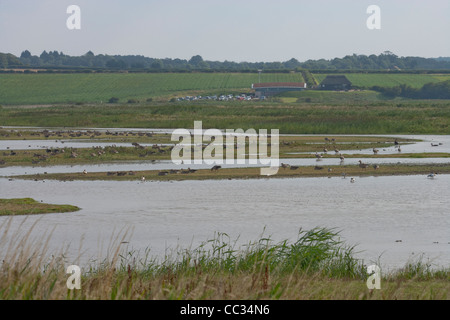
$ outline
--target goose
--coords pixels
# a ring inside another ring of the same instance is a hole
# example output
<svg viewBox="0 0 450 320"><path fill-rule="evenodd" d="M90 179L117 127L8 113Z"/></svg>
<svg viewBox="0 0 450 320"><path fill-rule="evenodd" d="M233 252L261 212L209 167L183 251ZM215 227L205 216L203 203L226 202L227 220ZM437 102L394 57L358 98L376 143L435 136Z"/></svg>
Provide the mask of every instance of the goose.
<svg viewBox="0 0 450 320"><path fill-rule="evenodd" d="M352 177L350 180L351 183L354 183L355 181L354 177L353 179Z"/></svg>
<svg viewBox="0 0 450 320"><path fill-rule="evenodd" d="M341 155L340 158L340 159L342 163L345 159L345 157Z"/></svg>
<svg viewBox="0 0 450 320"><path fill-rule="evenodd" d="M325 147L323 150L324 153L327 153L328 151Z"/></svg>
<svg viewBox="0 0 450 320"><path fill-rule="evenodd" d="M85 171L84 169L83 174L85 174L86 176L87 172L86 169Z"/></svg>
<svg viewBox="0 0 450 320"><path fill-rule="evenodd" d="M287 168L291 166L289 164L281 163L281 167L286 169Z"/></svg>
<svg viewBox="0 0 450 320"><path fill-rule="evenodd" d="M373 152L375 155L378 154L379 150L374 148L373 147Z"/></svg>
<svg viewBox="0 0 450 320"><path fill-rule="evenodd" d="M335 154L339 154L340 152L340 150L338 149L333 150L335 151Z"/></svg>
<svg viewBox="0 0 450 320"><path fill-rule="evenodd" d="M373 167L375 170L379 169L379 165L373 165Z"/></svg>
<svg viewBox="0 0 450 320"><path fill-rule="evenodd" d="M359 167L364 169L368 168L369 165L368 164L364 164L360 159L359 161Z"/></svg>

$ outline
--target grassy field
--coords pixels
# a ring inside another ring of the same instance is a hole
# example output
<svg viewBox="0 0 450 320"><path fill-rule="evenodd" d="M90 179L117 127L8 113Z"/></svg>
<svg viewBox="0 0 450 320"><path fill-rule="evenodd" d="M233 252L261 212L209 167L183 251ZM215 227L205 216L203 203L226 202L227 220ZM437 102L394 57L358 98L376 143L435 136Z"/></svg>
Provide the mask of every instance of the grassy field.
<svg viewBox="0 0 450 320"><path fill-rule="evenodd" d="M428 83L450 80L450 74L379 74L375 73L371 74L359 73L347 73L349 74L344 74L354 86L369 88L373 86L390 87L399 86L397 85L405 84L415 88L419 88ZM328 74L314 74L315 79L319 83L325 79Z"/></svg>
<svg viewBox="0 0 450 320"><path fill-rule="evenodd" d="M258 74L231 73L113 73L101 74L0 74L0 105L23 105L69 103L105 103L112 97L118 97L123 103L130 99L138 99L144 101L150 98L157 99L163 97L166 101L170 96L198 93L224 94L242 91L246 92L250 91L251 85L258 82ZM261 74L261 82L303 82L302 74L298 73L293 74L285 73Z"/></svg>
<svg viewBox="0 0 450 320"><path fill-rule="evenodd" d="M250 73L102 73L96 74L0 74L0 105L33 105L71 103L106 103L111 97L118 97L120 102L126 102L130 99L145 101L149 98L166 101L175 96L202 94L200 95L251 92L251 85L259 81L258 74ZM390 87L402 84L406 84L418 88L429 82L436 82L450 79L450 75L432 74L370 74L357 73L345 75L355 86L368 87L377 85ZM261 82L304 82L301 73L261 73ZM327 74L315 74L316 80L320 82ZM371 92L371 99L380 97Z"/></svg>
<svg viewBox="0 0 450 320"><path fill-rule="evenodd" d="M22 199L0 199L0 216L25 215L45 214L50 213L57 213L74 212L80 210L78 207L67 205L56 205L41 203L29 198Z"/></svg>
<svg viewBox="0 0 450 320"><path fill-rule="evenodd" d="M376 104L374 103L380 104L387 102L392 103L396 101L396 100L384 98L381 93L369 90L363 90L344 92L329 91L309 90L304 90L306 91L290 92L283 93L277 96L282 102L294 104L298 103L307 104L316 104L339 105L348 104L346 105ZM398 102L401 102L401 99L397 99Z"/></svg>
<svg viewBox="0 0 450 320"><path fill-rule="evenodd" d="M225 103L218 101L214 103L145 103L133 105L86 105L82 106L66 105L30 107L0 107L0 126L19 126L85 128L193 128L195 121L203 121L203 128L232 129L279 129L281 134L295 133L302 134L448 134L450 129L450 110L448 101L418 101L363 103L353 105L342 102L338 105L320 104L299 104L236 102Z"/></svg>

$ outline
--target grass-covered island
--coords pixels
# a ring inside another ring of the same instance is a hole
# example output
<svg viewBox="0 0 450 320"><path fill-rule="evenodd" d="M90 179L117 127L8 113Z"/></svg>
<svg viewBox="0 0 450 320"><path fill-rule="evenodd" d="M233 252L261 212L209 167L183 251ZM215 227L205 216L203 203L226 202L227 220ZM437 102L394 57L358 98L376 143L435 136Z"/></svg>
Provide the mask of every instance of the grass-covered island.
<svg viewBox="0 0 450 320"><path fill-rule="evenodd" d="M21 199L0 199L0 216L27 215L43 214L54 213L58 213L75 212L81 210L78 207L70 205L60 205L48 204L42 203L30 198L23 198Z"/></svg>

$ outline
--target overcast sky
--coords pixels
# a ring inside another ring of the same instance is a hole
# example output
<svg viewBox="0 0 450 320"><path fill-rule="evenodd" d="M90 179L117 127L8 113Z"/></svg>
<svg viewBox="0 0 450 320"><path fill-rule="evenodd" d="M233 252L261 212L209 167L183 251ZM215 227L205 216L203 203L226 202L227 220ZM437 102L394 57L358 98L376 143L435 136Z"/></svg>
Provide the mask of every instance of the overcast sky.
<svg viewBox="0 0 450 320"><path fill-rule="evenodd" d="M230 61L286 61L292 58L302 61L313 59L341 57L351 54L379 54L388 50L400 56L416 56L429 57L450 56L450 0L369 0L159 0L0 0L0 52L18 54L27 49L34 55L39 55L43 50L52 51L57 50L69 55L81 55L90 50L97 54L142 55L155 58L176 58L187 59L199 53L205 60ZM381 12L381 30L369 30L365 24L370 15L366 13L368 5L379 5ZM66 13L68 5L78 5L81 10L81 30L69 30L65 24L70 15Z"/></svg>

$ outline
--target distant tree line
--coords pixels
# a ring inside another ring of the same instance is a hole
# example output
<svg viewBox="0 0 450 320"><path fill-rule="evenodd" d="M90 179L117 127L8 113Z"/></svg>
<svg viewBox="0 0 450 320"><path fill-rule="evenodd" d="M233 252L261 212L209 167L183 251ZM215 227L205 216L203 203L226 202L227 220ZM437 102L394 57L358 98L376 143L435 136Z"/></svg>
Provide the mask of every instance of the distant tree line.
<svg viewBox="0 0 450 320"><path fill-rule="evenodd" d="M450 72L450 58L441 57L436 59L416 57L399 57L388 51L378 55L349 55L342 58L311 60L300 62L295 58L282 62L244 62L222 61L205 61L199 54L188 59L160 59L145 57L141 55L108 55L100 54L96 55L91 51L81 56L70 56L58 51L44 51L38 56L25 49L18 58L10 54L0 54L0 68L25 67L33 68L74 69L119 70L157 72L189 72L193 71L210 72L222 71L233 72L256 72L260 70L267 72L284 72L309 70L316 72L339 71L353 72L364 70L377 71L384 71L389 70L395 72L433 70L445 70Z"/></svg>
<svg viewBox="0 0 450 320"><path fill-rule="evenodd" d="M379 55L357 55L355 54L346 56L343 58L336 58L329 60L319 59L321 60L306 60L301 66L306 69L311 70L395 70L399 71L404 70L429 70L450 69L450 60L446 58L438 58L406 57L399 57L391 52L387 51Z"/></svg>
<svg viewBox="0 0 450 320"><path fill-rule="evenodd" d="M422 88L413 88L409 86L404 84L390 88L386 87L375 86L370 89L380 92L387 97L392 98L398 97L402 97L416 99L450 99L450 80L441 82L433 83L429 83L425 84Z"/></svg>
<svg viewBox="0 0 450 320"><path fill-rule="evenodd" d="M13 68L22 67L23 65L23 63L15 56L11 54L8 54L0 53L0 68Z"/></svg>

